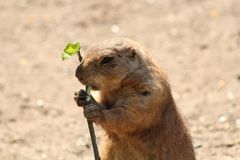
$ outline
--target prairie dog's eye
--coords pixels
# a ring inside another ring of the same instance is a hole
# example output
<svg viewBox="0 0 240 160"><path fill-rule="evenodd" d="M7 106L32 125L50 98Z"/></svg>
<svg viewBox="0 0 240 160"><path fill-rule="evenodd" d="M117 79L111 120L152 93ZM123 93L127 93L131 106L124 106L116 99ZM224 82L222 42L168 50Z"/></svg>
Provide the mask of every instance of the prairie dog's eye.
<svg viewBox="0 0 240 160"><path fill-rule="evenodd" d="M108 63L112 61L113 59L113 57L105 57L101 60L100 64L103 65Z"/></svg>
<svg viewBox="0 0 240 160"><path fill-rule="evenodd" d="M141 93L143 96L147 96L151 94L150 93L149 91L145 91Z"/></svg>

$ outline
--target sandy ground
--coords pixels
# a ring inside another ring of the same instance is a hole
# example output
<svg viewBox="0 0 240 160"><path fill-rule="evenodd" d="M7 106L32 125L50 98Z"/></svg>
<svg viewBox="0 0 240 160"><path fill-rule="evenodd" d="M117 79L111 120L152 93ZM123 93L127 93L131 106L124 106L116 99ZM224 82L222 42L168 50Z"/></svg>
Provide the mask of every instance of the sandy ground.
<svg viewBox="0 0 240 160"><path fill-rule="evenodd" d="M0 160L92 160L93 156L90 146L90 140L86 122L82 115L82 110L76 106L73 100L73 92L81 87L74 74L78 61L76 57L62 63L60 54L67 41L80 41L83 46L82 53L91 44L109 38L119 36L125 36L139 42L151 51L156 60L168 71L172 86L175 99L188 124L195 145L202 145L196 149L197 160L240 160L240 0L234 0L116 0L112 1L100 0L81 1L77 0L0 0L0 42L1 48L0 57ZM101 129L97 128L97 136L101 135Z"/></svg>

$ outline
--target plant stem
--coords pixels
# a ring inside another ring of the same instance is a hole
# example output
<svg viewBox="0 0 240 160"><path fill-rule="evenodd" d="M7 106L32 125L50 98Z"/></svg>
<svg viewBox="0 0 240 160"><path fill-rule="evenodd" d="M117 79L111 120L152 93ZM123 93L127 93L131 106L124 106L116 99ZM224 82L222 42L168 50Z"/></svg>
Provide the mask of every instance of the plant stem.
<svg viewBox="0 0 240 160"><path fill-rule="evenodd" d="M96 142L96 138L93 124L92 122L88 120L89 121L87 121L90 134L92 143L93 150L94 154L95 160L100 160L99 152L98 151L98 147Z"/></svg>
<svg viewBox="0 0 240 160"><path fill-rule="evenodd" d="M94 154L95 160L100 160L99 152L98 151L98 147L96 142L96 138L93 124L91 121L87 120L89 130L91 138L93 150ZM88 94L89 98L86 100L90 101L91 97L90 91L91 93L91 88L90 86L86 86L86 91Z"/></svg>

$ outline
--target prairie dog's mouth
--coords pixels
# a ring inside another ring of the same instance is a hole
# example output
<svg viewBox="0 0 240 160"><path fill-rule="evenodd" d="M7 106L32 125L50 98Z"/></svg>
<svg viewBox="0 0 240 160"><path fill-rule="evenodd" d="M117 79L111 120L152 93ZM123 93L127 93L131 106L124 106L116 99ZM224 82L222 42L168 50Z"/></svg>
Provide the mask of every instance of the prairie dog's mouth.
<svg viewBox="0 0 240 160"><path fill-rule="evenodd" d="M80 79L79 81L82 85L87 86L91 86L93 90L100 90L101 86L99 83L95 82L90 82L84 79Z"/></svg>
<svg viewBox="0 0 240 160"><path fill-rule="evenodd" d="M95 90L99 90L99 87L95 85L91 85L92 89Z"/></svg>
<svg viewBox="0 0 240 160"><path fill-rule="evenodd" d="M93 90L100 90L101 89L101 85L100 84L96 82L91 82L93 83L89 82L91 83L83 84L86 85L91 86Z"/></svg>

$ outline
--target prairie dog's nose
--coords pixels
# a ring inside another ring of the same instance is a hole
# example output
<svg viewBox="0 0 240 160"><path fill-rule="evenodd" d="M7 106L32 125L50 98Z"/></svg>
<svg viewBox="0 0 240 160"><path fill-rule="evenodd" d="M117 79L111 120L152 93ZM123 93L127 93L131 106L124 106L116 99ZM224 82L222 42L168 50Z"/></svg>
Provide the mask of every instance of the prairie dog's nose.
<svg viewBox="0 0 240 160"><path fill-rule="evenodd" d="M79 81L82 81L83 80L83 76L81 76L82 70L82 64L80 64L77 68L75 72L76 79L77 77Z"/></svg>

